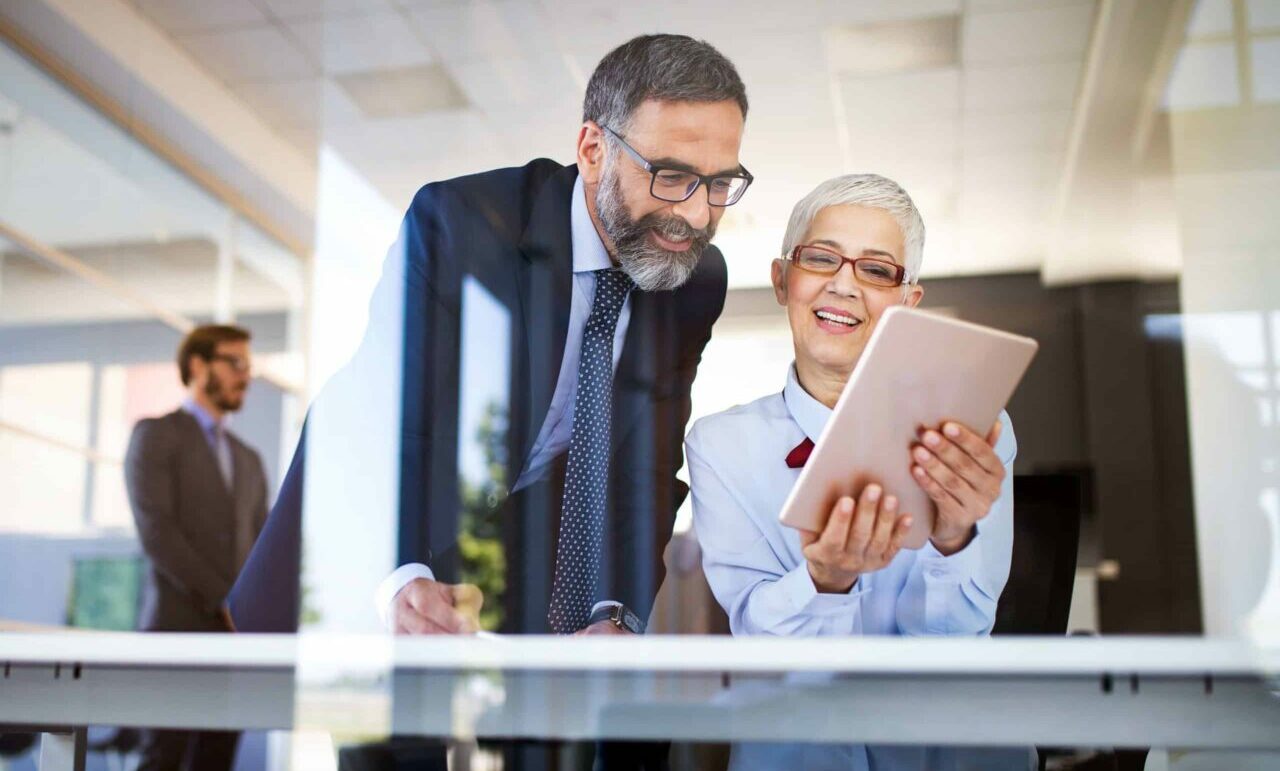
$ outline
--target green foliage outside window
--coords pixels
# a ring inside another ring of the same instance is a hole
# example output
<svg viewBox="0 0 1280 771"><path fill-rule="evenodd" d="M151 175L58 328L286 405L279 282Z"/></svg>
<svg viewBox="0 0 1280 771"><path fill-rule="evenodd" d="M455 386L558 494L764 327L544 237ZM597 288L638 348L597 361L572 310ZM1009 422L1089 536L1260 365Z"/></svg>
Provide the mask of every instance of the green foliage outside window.
<svg viewBox="0 0 1280 771"><path fill-rule="evenodd" d="M506 414L501 404L491 402L486 408L477 430L476 439L482 447L485 471L478 485L460 477L461 512L458 541L461 564L461 581L478 585L485 597L480 616L481 628L490 631L498 630L503 620L503 601L506 588L506 563L500 514L507 490L505 475L506 459Z"/></svg>

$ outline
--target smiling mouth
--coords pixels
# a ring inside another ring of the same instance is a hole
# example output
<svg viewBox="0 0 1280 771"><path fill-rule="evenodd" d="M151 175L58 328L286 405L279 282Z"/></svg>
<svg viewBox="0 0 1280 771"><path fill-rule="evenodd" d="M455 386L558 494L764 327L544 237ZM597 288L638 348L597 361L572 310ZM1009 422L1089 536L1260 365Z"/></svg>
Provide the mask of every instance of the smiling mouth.
<svg viewBox="0 0 1280 771"><path fill-rule="evenodd" d="M674 239L663 235L655 228L650 231L655 240L661 246L669 251L685 251L690 248L693 238L688 236L678 239Z"/></svg>
<svg viewBox="0 0 1280 771"><path fill-rule="evenodd" d="M825 310L818 310L814 312L816 317L822 320L852 328L856 327L863 322L859 319L847 314L837 313Z"/></svg>

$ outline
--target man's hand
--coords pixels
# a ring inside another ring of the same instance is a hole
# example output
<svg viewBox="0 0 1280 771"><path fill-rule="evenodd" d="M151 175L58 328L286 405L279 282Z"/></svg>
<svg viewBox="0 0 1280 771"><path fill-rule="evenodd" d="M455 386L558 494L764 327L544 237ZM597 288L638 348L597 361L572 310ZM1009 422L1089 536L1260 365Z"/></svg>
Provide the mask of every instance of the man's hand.
<svg viewBox="0 0 1280 771"><path fill-rule="evenodd" d="M898 515L896 496L883 496L880 485L870 484L863 489L856 504L853 498L846 496L837 500L821 534L800 530L800 540L814 586L822 593L844 593L850 590L860 574L873 572L887 566L899 551L902 539L909 530L912 519L910 515Z"/></svg>
<svg viewBox="0 0 1280 771"><path fill-rule="evenodd" d="M948 555L963 549L972 538L975 524L986 516L999 496L1006 472L994 449L1003 428L998 420L985 439L963 425L953 422L944 423L939 430L921 428L921 443L914 445L911 451L913 477L938 507L931 540L940 553Z"/></svg>
<svg viewBox="0 0 1280 771"><path fill-rule="evenodd" d="M479 630L479 613L484 598L478 587L469 584L451 585L419 577L408 583L395 595L392 605L393 630L397 634L425 635L448 634L470 634Z"/></svg>
<svg viewBox="0 0 1280 771"><path fill-rule="evenodd" d="M594 623L574 633L575 636L584 635L628 635L633 633L620 627L609 620L605 619Z"/></svg>

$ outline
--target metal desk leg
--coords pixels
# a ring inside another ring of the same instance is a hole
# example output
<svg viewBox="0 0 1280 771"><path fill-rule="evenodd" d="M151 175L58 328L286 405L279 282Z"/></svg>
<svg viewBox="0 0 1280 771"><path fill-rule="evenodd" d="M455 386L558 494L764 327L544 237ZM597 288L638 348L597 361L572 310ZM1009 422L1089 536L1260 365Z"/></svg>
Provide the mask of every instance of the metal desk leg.
<svg viewBox="0 0 1280 771"><path fill-rule="evenodd" d="M38 766L39 771L85 771L87 740L87 728L72 728L69 732L57 733L42 733Z"/></svg>

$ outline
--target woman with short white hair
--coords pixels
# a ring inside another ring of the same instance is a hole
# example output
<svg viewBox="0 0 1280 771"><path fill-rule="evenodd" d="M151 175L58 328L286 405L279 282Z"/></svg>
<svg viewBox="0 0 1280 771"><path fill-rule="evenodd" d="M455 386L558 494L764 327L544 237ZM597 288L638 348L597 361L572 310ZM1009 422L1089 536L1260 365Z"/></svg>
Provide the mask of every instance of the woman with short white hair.
<svg viewBox="0 0 1280 771"><path fill-rule="evenodd" d="M1012 468L1017 446L1008 416L1002 413L995 426L971 427L952 423L922 428L912 448L893 448L938 508L930 541L920 550L901 550L900 542L917 512L899 511L897 492L870 483L856 495L835 501L821 533L796 531L778 522L781 509L883 312L894 305L917 306L924 293L918 282L925 236L924 223L909 195L893 181L876 175L854 174L825 181L796 205L771 274L777 302L786 308L796 354L782 391L697 421L686 439L696 533L702 549L705 574L736 635L989 635L999 597L1008 576L1012 541ZM915 767L926 759L909 748L831 748L849 756L836 767L894 766ZM785 758L811 766L809 754L798 760L795 745L754 746L750 753L736 747L734 767L778 766ZM867 404L867 410L893 409L892 404Z"/></svg>
<svg viewBox="0 0 1280 771"><path fill-rule="evenodd" d="M952 424L921 429L918 443L902 452L917 481L939 510L931 539L920 551L900 551L899 544L914 513L898 511L895 491L869 484L857 498L836 501L822 533L800 532L779 524L778 513L885 309L895 305L917 306L925 291L918 282L925 235L924 223L909 195L893 181L876 175L855 173L824 182L794 207L780 257L770 266L776 299L786 309L796 355L782 391L697 421L686 439L695 521L710 587L728 614L734 634L987 634L992 627L996 603L1008 575L1012 535L1012 467L1017 445L1006 413L989 430ZM866 409L889 409L892 405L868 405Z"/></svg>

